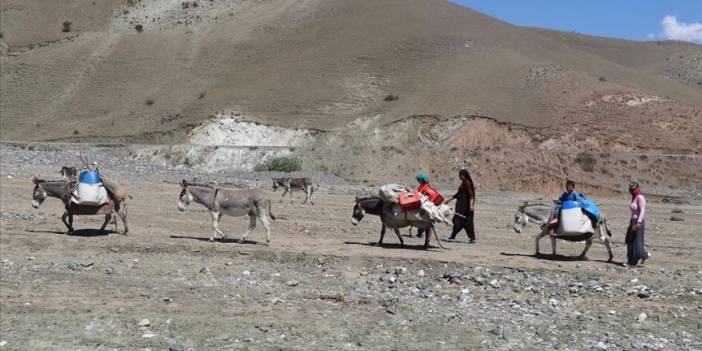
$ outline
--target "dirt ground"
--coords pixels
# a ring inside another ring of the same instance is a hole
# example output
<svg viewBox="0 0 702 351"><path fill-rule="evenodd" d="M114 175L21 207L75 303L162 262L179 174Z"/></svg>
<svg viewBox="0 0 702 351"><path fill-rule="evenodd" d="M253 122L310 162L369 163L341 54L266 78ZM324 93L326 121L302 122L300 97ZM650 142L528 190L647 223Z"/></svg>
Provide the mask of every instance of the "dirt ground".
<svg viewBox="0 0 702 351"><path fill-rule="evenodd" d="M643 267L628 269L619 266L626 253L623 238L628 211L626 198L596 199L608 215L614 234L615 263L607 263L604 246L594 244L587 261L570 259L581 251L583 244L558 242L560 256L535 259L532 236L538 230L532 226L521 236L510 229L516 207L523 196L482 193L476 209L478 244L456 243L421 251L422 239L406 237L403 248L393 233L387 233L384 247L377 247L379 220L368 217L356 228L349 221L354 197L316 193L313 205L301 205L301 195L281 202L279 193L272 193L274 215L271 247L264 246L264 232L261 224L244 245L235 241L246 227L247 219L224 217L221 227L231 239L213 243L206 241L211 232L209 214L195 203L183 214L176 209L178 185L146 183L129 188L135 198L129 200L130 235L97 233L102 218L86 216L75 218L76 234L67 237L59 218L63 209L56 199L48 199L38 211L31 208L31 182L23 179L2 179L1 193L0 245L2 260L0 296L2 350L64 350L159 349L186 350L231 349L524 349L547 348L570 349L702 349L702 252L699 236L702 206L650 203L647 215L647 244L653 258ZM678 214L684 221L669 221L674 208ZM544 240L541 252L550 252L550 244ZM450 228L439 227L439 235L446 235Z"/></svg>

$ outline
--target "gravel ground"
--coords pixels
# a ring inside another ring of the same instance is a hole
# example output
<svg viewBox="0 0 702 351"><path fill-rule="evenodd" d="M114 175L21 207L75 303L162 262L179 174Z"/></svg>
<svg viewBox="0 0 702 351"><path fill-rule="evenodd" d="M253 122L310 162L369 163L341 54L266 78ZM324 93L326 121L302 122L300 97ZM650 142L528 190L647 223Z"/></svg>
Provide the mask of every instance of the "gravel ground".
<svg viewBox="0 0 702 351"><path fill-rule="evenodd" d="M30 208L32 174L52 175L62 164L75 163L75 150L52 149L32 150L3 145L0 190L0 347L4 350L367 350L547 349L576 350L702 350L702 246L698 239L702 206L650 203L646 240L654 258L645 266L629 269L618 264L624 255L623 226L627 216L626 199L605 199L601 201L614 229L615 264L606 263L604 249L596 244L585 261L574 259L583 244L559 243L560 256L533 257L533 241L510 232L509 223L519 200L533 194L481 193L477 221L479 244L445 244L448 249L419 250L423 240L406 236L403 248L392 234L386 236L383 248L376 245L379 222L371 217L356 227L349 225L353 193L367 191L373 186L346 183L336 177L313 174L323 186L313 205L301 206L301 198L281 200L272 192L275 215L272 246L262 246L263 231L258 228L244 245L232 239L209 243L209 216L197 206L182 214L174 208L179 186L162 182L193 177L268 188L267 174L202 173L146 164L121 158L119 150L90 153L95 160L130 187L130 235L96 232L102 218L86 216L76 218L77 234L67 237L58 219L63 210L57 201L47 201L38 211ZM223 221L224 232L244 230L247 219L226 217ZM669 221L672 212L682 221Z"/></svg>

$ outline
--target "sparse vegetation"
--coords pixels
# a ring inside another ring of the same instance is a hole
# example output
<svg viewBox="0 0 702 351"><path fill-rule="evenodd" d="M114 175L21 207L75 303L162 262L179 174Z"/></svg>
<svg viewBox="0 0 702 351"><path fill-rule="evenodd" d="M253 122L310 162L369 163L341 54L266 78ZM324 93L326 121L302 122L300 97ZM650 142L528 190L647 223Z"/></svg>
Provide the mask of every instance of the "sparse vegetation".
<svg viewBox="0 0 702 351"><path fill-rule="evenodd" d="M74 135L78 135L81 133L77 130L74 130L73 133Z"/></svg>
<svg viewBox="0 0 702 351"><path fill-rule="evenodd" d="M202 94L201 92L198 98L199 99L201 99L205 97L205 93L203 92Z"/></svg>
<svg viewBox="0 0 702 351"><path fill-rule="evenodd" d="M585 152L578 154L575 159L575 162L580 166L582 170L586 172L590 172L594 171L596 164L597 166L597 161L593 155L589 153Z"/></svg>
<svg viewBox="0 0 702 351"><path fill-rule="evenodd" d="M607 80L608 79L604 76L601 76L597 79L601 82L606 82Z"/></svg>
<svg viewBox="0 0 702 351"><path fill-rule="evenodd" d="M399 99L399 95L389 94L384 97L384 101L395 101Z"/></svg>
<svg viewBox="0 0 702 351"><path fill-rule="evenodd" d="M255 171L261 172L262 171L270 171L283 172L287 173L302 170L302 161L299 159L291 157L277 157L268 160L260 164L255 167Z"/></svg>
<svg viewBox="0 0 702 351"><path fill-rule="evenodd" d="M146 105L150 106L154 104L156 102L152 99L148 99L147 101L146 99Z"/></svg>
<svg viewBox="0 0 702 351"><path fill-rule="evenodd" d="M139 24L138 23L135 27L135 30L139 33L143 32L144 28L143 25Z"/></svg>
<svg viewBox="0 0 702 351"><path fill-rule="evenodd" d="M72 22L68 21L65 21L62 23L63 27L62 32L66 33L71 32L72 28Z"/></svg>

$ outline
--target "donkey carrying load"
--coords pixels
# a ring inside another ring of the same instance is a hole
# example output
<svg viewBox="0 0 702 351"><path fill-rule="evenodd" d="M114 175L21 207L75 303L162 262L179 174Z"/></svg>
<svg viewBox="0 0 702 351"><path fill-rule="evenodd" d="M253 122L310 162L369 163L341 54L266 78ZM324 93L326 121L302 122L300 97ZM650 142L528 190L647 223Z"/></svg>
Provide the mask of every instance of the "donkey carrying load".
<svg viewBox="0 0 702 351"><path fill-rule="evenodd" d="M549 236L547 224L553 213L553 206L549 206L541 203L530 203L526 202L519 206L515 217L513 229L516 233L521 233L529 221L542 226L541 232L535 237L536 255L540 255L539 241L544 237ZM551 237L552 251L553 255L556 256L556 239L571 241L586 241L586 246L578 258L584 259L587 253L590 248L595 237L598 237L601 243L606 247L609 257L607 262L611 262L613 258L613 253L611 247L611 233L607 226L606 219L603 214L602 219L597 223L594 229L583 234L567 234L559 233L556 237ZM586 215L581 213L582 217Z"/></svg>
<svg viewBox="0 0 702 351"><path fill-rule="evenodd" d="M117 213L122 220L124 227L124 235L128 234L127 211L126 197L120 201L110 198L107 203L100 205L85 205L77 204L71 200L73 195L74 182L63 180L54 181L39 179L35 177L33 179L34 187L33 192L32 207L38 209L47 197L54 197L59 199L64 203L65 211L61 219L68 229L67 234L72 234L74 230L73 225L73 215L105 215L105 220L99 231L102 232L111 219L113 213ZM115 230L117 225L115 220Z"/></svg>
<svg viewBox="0 0 702 351"><path fill-rule="evenodd" d="M435 230L434 221L417 216L417 210L402 212L397 210L397 204L387 203L381 198L377 196L369 196L371 197L357 198L356 197L352 215L352 225L358 225L366 214L376 215L380 217L382 224L378 245L381 246L383 242L384 236L388 227L394 230L401 244L404 245L404 241L399 232L399 229L410 226L422 229L426 232L425 238L424 249L428 249L431 233L433 233L440 248L444 248L439 241Z"/></svg>
<svg viewBox="0 0 702 351"><path fill-rule="evenodd" d="M212 219L213 233L209 240L213 241L218 234L223 240L228 236L219 229L219 221L224 214L235 217L249 215L249 227L241 236L240 243L244 243L247 235L256 228L256 219L259 217L266 231L266 245L270 245L270 219L276 219L271 210L271 202L267 195L264 191L257 189L252 189L234 190L215 187L209 185L190 183L183 179L181 186L182 190L179 196L178 207L179 211L185 211L191 202L196 202L206 207L210 212Z"/></svg>
<svg viewBox="0 0 702 351"><path fill-rule="evenodd" d="M272 183L273 191L277 191L278 187L282 187L284 191L281 197L284 197L289 191L291 197L295 189L303 190L305 194L305 199L303 202L304 205L309 200L311 200L312 195L314 191L314 187L310 178L306 177L298 178L284 177L279 178L272 178Z"/></svg>

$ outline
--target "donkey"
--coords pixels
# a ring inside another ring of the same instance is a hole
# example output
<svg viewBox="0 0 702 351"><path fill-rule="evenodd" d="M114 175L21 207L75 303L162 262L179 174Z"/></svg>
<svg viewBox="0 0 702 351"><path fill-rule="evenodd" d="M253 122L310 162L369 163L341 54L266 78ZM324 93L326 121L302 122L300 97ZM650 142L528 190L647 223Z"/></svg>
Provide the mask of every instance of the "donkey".
<svg viewBox="0 0 702 351"><path fill-rule="evenodd" d="M185 211L191 202L196 202L204 206L210 211L212 219L213 233L209 240L213 242L218 234L223 240L228 236L219 229L219 222L224 214L235 217L249 215L249 226L246 232L241 236L240 243L244 243L247 235L256 228L256 219L259 217L266 231L266 245L270 245L270 225L269 214L271 219L275 220L276 218L271 211L271 202L267 195L264 191L257 189L250 189L234 190L218 188L202 184L189 183L183 179L181 186L182 188L177 206L180 211Z"/></svg>
<svg viewBox="0 0 702 351"><path fill-rule="evenodd" d="M59 199L64 203L65 211L61 219L68 229L67 234L72 234L74 230L73 225L74 210L78 207L71 203L71 182L63 180L61 181L51 181L35 178L34 176L33 181L34 185L32 207L38 209L43 202L49 197L54 197ZM124 235L128 235L127 208L126 200L120 202L114 201L114 210L122 220L124 227ZM112 218L112 213L105 214L105 220L100 229L101 233ZM118 225L115 220L115 227Z"/></svg>
<svg viewBox="0 0 702 351"><path fill-rule="evenodd" d="M410 226L422 229L426 232L425 238L424 249L428 249L431 233L433 233L440 248L444 248L439 241L432 221L418 219L415 211L395 213L393 210L394 204L386 203L379 197L375 196L360 198L356 197L351 220L353 225L358 225L366 214L375 215L381 218L382 225L378 245L382 246L384 236L388 227L393 229L403 247L404 243L398 229Z"/></svg>
<svg viewBox="0 0 702 351"><path fill-rule="evenodd" d="M289 191L292 197L293 190L298 189L305 191L305 199L302 204L306 204L309 198L311 200L312 195L314 191L314 187L310 178L306 177L298 178L284 177L279 178L272 178L273 191L277 191L278 188L281 187L285 190L282 195L283 198Z"/></svg>
<svg viewBox="0 0 702 351"><path fill-rule="evenodd" d="M521 233L528 223L531 222L542 226L541 232L535 237L536 255L540 255L539 241L548 235L548 229L546 225L553 212L553 207L542 203L532 203L524 202L518 209L516 213L513 228L515 232ZM603 214L603 218L596 226L593 233L587 233L583 235L570 236L558 235L555 237L551 237L552 251L553 255L556 255L556 239L560 239L568 241L586 241L586 247L579 256L580 259L585 259L586 255L592 244L594 237L598 236L601 243L606 247L609 257L607 262L613 261L613 253L611 247L611 232L607 227L606 219Z"/></svg>

